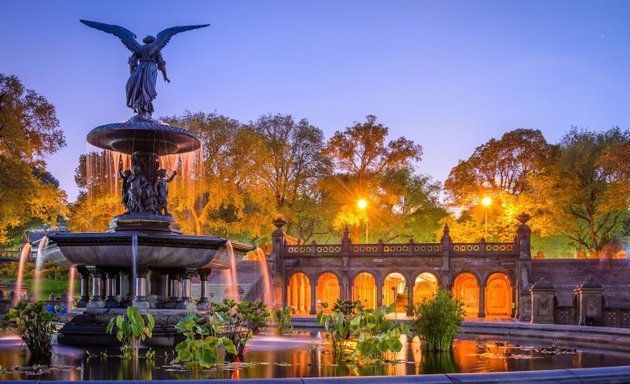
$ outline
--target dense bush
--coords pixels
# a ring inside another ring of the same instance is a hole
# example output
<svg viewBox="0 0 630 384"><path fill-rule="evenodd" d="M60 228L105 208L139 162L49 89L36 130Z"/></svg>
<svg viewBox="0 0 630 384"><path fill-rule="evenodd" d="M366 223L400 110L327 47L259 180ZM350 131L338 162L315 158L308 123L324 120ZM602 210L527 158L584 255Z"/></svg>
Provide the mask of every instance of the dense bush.
<svg viewBox="0 0 630 384"><path fill-rule="evenodd" d="M433 299L420 303L412 308L412 313L411 328L423 341L423 349L430 351L446 351L451 349L454 337L464 317L463 303L459 300L453 297L450 292L444 290L440 290Z"/></svg>
<svg viewBox="0 0 630 384"><path fill-rule="evenodd" d="M290 334L293 330L291 319L291 311L289 307L280 307L273 312L273 319L275 326L275 333L279 335Z"/></svg>

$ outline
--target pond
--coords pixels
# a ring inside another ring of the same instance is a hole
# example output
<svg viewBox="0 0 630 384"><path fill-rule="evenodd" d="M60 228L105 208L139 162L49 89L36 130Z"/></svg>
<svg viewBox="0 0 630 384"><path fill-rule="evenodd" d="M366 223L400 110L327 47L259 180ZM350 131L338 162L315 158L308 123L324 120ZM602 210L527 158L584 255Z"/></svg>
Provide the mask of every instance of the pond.
<svg viewBox="0 0 630 384"><path fill-rule="evenodd" d="M156 349L154 359L125 360L117 357L118 349L85 349L55 345L55 354L50 367L27 368L28 356L19 352L22 342L15 336L5 334L0 336L0 380L32 379L45 380L112 380L129 379L162 380L220 378L260 378L408 375L463 372L470 373L578 368L626 365L630 364L630 354L560 345L562 351L545 353L539 347L550 347L550 341L535 342L530 339L523 340L481 336L456 339L452 353L434 354L422 354L418 338L405 342L402 350L393 357L396 361L392 363L367 365L334 364L327 342L319 334L292 336L256 336L248 343L243 362L225 365L215 369L193 371L169 364L174 358L172 349Z"/></svg>

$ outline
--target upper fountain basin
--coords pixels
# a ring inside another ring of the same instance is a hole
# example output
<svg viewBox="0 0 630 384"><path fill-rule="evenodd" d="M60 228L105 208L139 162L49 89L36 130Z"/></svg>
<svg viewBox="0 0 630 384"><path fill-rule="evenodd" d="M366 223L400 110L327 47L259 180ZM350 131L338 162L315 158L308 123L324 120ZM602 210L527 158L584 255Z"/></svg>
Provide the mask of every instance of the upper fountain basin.
<svg viewBox="0 0 630 384"><path fill-rule="evenodd" d="M133 262L132 253L132 238L134 234L138 237L137 264L138 269L147 268L155 269L167 268L226 269L230 267L230 258L226 247L227 239L223 238L207 236L192 236L168 234L158 234L138 232L118 232L116 233L60 233L48 236L49 242L46 251L46 259L64 267L75 265L91 265L103 267L113 267L130 268ZM241 256L255 248L242 243L231 242L236 257Z"/></svg>
<svg viewBox="0 0 630 384"><path fill-rule="evenodd" d="M90 144L100 148L120 152L126 154L132 154L136 152L145 152L154 153L160 156L190 152L200 148L200 142L194 134L184 129L159 122L154 120L136 116L125 122L108 124L94 128L87 136L87 140Z"/></svg>

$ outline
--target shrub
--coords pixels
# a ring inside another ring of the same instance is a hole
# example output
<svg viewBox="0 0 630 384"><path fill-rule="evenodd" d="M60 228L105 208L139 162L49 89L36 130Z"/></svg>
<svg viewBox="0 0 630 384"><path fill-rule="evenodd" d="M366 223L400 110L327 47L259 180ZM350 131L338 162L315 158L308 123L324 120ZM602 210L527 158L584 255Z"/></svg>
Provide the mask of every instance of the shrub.
<svg viewBox="0 0 630 384"><path fill-rule="evenodd" d="M432 300L426 301L412 307L412 314L411 327L416 334L424 341L423 348L429 351L446 351L451 349L454 337L464 317L463 303L460 300L453 298L449 291L440 290Z"/></svg>
<svg viewBox="0 0 630 384"><path fill-rule="evenodd" d="M242 354L247 342L253 335L253 333L258 331L265 326L270 314L263 302L254 303L247 301L240 302L238 303L230 299L224 299L223 304L211 304L208 313L211 319L222 324L220 331L221 336L229 338L233 343L238 353L234 354L228 351L228 358L233 358Z"/></svg>
<svg viewBox="0 0 630 384"><path fill-rule="evenodd" d="M146 314L146 323L144 318L140 313L139 309L135 307L129 306L126 311L126 315L119 315L111 319L106 329L107 334L112 334L116 326L116 339L123 344L120 348L121 352L125 358L134 357L138 357L140 344L147 338L151 338L153 329L155 325L154 317L150 314Z"/></svg>
<svg viewBox="0 0 630 384"><path fill-rule="evenodd" d="M51 337L56 331L57 314L46 311L44 302L40 301L29 303L26 301L20 301L15 308L10 309L0 322L1 327L18 335L27 346L32 356L45 358L50 356L52 352L52 342Z"/></svg>
<svg viewBox="0 0 630 384"><path fill-rule="evenodd" d="M280 307L274 311L273 316L274 321L275 325L275 333L279 335L290 334L293 330L291 319L291 312L289 307Z"/></svg>
<svg viewBox="0 0 630 384"><path fill-rule="evenodd" d="M226 352L234 355L238 354L236 348L232 341L227 337L220 335L225 324L216 317L205 320L194 314L190 314L180 320L176 325L176 330L184 335L185 339L175 346L175 350L177 355L173 363L185 363L190 366L195 367L209 368L217 364L220 360L220 347L224 348Z"/></svg>

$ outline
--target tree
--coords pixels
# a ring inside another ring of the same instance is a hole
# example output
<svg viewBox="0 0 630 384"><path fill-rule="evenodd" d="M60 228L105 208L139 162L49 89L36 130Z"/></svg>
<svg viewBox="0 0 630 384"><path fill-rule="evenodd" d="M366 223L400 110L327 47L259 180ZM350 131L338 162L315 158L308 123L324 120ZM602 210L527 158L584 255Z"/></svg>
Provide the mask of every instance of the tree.
<svg viewBox="0 0 630 384"><path fill-rule="evenodd" d="M54 225L64 210L65 200L65 193L58 188L58 183L53 182L45 170L45 158L65 145L65 139L56 116L54 107L42 96L31 90L26 90L17 77L0 74L0 244L13 240L8 238L9 231L15 232L19 228L25 228L36 221Z"/></svg>
<svg viewBox="0 0 630 384"><path fill-rule="evenodd" d="M262 180L274 197L277 211L285 216L287 223L287 231L291 232L293 223L301 218L300 213L309 209L308 204L312 203L316 194L315 185L318 180L330 174L331 170L329 161L323 155L324 142L322 130L311 125L306 118L296 122L291 115L275 114L277 115L263 115L256 121L250 124L252 129L260 137L258 150L261 154L262 163L257 171ZM304 225L298 224L299 228L304 229Z"/></svg>
<svg viewBox="0 0 630 384"><path fill-rule="evenodd" d="M413 164L421 159L422 147L403 137L387 142L388 128L377 122L376 117L370 114L364 123L357 123L341 132L337 131L328 142L324 153L334 166L336 174L322 181L323 197L328 214L334 217L332 221L335 228L339 229L347 225L355 227L354 241L358 241L358 226L368 221L373 233L383 235L389 240L396 238L400 233L394 233L398 225L392 225L392 219L398 224L406 220L400 208L405 206L404 197L413 192ZM359 199L367 199L369 208L364 212L357 211L356 204ZM406 210L409 213L417 210Z"/></svg>
<svg viewBox="0 0 630 384"><path fill-rule="evenodd" d="M169 200L172 213L180 224L185 232L201 235L210 234L222 236L237 236L258 242L263 238L268 237L272 231L269 217L273 217L273 198L265 192L264 185L257 175L264 154L255 149L260 147L259 136L249 127L244 126L237 121L215 113L187 113L180 117L176 116L164 119L172 124L184 127L196 135L201 142L202 151L188 155L188 168L170 184ZM178 167L184 164L175 158L174 164Z"/></svg>
<svg viewBox="0 0 630 384"><path fill-rule="evenodd" d="M591 132L573 127L561 140L561 153L553 168L551 177L541 180L540 185L541 192L555 202L553 213L556 229L571 238L579 248L585 249L589 254L598 254L608 245L620 240L624 232L624 222L628 217L628 210L630 206L630 197L628 193L630 186L629 170L630 132L616 127L604 132Z"/></svg>
<svg viewBox="0 0 630 384"><path fill-rule="evenodd" d="M506 133L498 140L493 138L476 149L469 159L459 162L451 171L445 183L445 190L449 204L460 213L459 219L449 219L452 235L460 241L475 241L484 236L484 221L486 214L490 217L488 233L498 236L497 240L511 240L518 224L514 217L524 211L535 217L529 224L536 231L544 230L547 216L543 215L548 209L549 200L543 198L532 186L532 179L544 174L557 155L558 147L547 143L541 131L521 128ZM481 206L481 200L486 196L491 197L492 204L488 207Z"/></svg>
<svg viewBox="0 0 630 384"><path fill-rule="evenodd" d="M69 212L68 229L73 232L102 232L106 231L113 217L124 212L124 208L121 202L121 190L122 186L118 176L117 156L122 155L106 150L79 155L79 165L75 171L75 180L80 192L76 202L70 205Z"/></svg>

